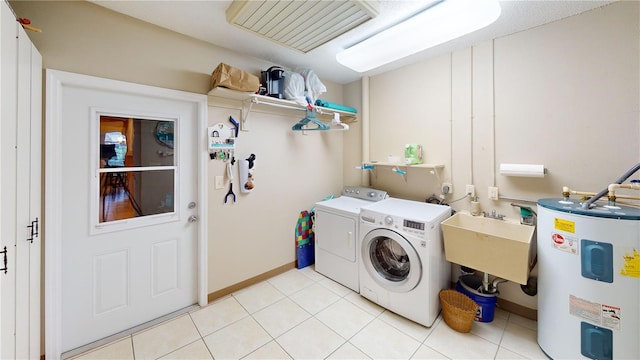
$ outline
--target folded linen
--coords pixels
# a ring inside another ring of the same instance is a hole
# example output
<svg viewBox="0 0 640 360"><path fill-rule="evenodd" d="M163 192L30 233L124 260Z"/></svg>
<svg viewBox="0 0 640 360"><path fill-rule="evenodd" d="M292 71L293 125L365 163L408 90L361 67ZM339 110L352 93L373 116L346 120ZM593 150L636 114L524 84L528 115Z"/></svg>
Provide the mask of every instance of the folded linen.
<svg viewBox="0 0 640 360"><path fill-rule="evenodd" d="M347 112L356 113L357 113L357 109L348 106L335 103L320 99L315 100L315 105L331 109L339 110Z"/></svg>

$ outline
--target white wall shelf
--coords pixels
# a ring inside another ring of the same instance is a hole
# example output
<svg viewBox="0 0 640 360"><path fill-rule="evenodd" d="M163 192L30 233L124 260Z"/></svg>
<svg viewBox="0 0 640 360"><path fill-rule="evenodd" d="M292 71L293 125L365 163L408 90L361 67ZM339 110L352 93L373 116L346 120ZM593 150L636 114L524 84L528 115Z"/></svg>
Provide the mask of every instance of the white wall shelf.
<svg viewBox="0 0 640 360"><path fill-rule="evenodd" d="M422 169L427 170L431 175L435 175L440 183L440 176L439 171L445 168L443 164L414 164L412 165L400 163L385 162L373 161L365 162L364 165L372 165L376 167L369 170L372 175L377 178L377 173L378 167L391 168L388 170L393 170L393 168L404 171L404 174L400 173L397 174L402 176L405 182L407 181L407 176L406 172L408 168Z"/></svg>
<svg viewBox="0 0 640 360"><path fill-rule="evenodd" d="M366 165L380 166L391 167L400 167L405 168L409 167L414 168L421 168L428 169L439 170L444 168L444 165L440 164L418 164L410 165L401 163L381 162L375 161L371 161L366 163Z"/></svg>
<svg viewBox="0 0 640 360"><path fill-rule="evenodd" d="M241 126L241 130L248 131L248 125L247 123L249 115L254 105L262 105L288 109L295 110L305 111L307 107L290 100L280 99L248 92L236 91L221 87L216 87L209 91L208 95L219 98L242 101ZM317 106L314 106L317 115L333 118L335 114L339 114L341 121L345 123L352 123L357 121L357 113Z"/></svg>

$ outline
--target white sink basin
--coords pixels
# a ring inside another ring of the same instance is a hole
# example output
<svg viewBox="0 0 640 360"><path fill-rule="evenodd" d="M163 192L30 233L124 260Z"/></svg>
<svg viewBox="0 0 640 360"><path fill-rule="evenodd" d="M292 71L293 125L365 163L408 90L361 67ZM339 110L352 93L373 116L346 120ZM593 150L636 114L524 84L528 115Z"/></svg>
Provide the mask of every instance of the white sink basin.
<svg viewBox="0 0 640 360"><path fill-rule="evenodd" d="M442 223L446 259L451 262L478 270L495 276L522 284L526 284L529 274L529 268L531 244L536 227L507 221L475 216L463 213L457 213Z"/></svg>

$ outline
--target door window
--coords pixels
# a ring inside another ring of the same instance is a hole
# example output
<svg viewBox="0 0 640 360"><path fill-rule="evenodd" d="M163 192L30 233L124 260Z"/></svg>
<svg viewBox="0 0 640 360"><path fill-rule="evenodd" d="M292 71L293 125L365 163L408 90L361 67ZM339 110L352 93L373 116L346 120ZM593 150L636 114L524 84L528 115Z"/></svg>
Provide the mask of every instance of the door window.
<svg viewBox="0 0 640 360"><path fill-rule="evenodd" d="M98 179L96 193L98 198L97 227L104 228L112 224L136 218L140 225L149 223L138 218L148 218L163 214L175 214L175 197L177 186L177 170L173 147L176 142L174 129L175 119L157 119L141 117L127 117L98 114L95 118L99 119L99 133L95 161ZM125 222L131 225L131 220Z"/></svg>
<svg viewBox="0 0 640 360"><path fill-rule="evenodd" d="M409 276L411 265L408 254L398 242L388 237L380 236L372 240L369 249L369 253L372 265L376 271L387 280L393 282L402 282Z"/></svg>
<svg viewBox="0 0 640 360"><path fill-rule="evenodd" d="M421 279L423 274L423 264L421 259L416 250L409 240L394 231L386 229L374 229L367 233L361 241L361 257L364 268L371 278L379 285L385 289L394 292L407 292L412 290L417 286Z"/></svg>

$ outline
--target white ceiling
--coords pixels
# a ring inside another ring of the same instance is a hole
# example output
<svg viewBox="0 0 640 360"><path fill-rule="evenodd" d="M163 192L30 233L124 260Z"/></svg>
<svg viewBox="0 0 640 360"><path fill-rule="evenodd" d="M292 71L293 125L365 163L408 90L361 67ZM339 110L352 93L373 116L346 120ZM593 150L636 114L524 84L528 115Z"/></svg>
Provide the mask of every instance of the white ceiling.
<svg viewBox="0 0 640 360"><path fill-rule="evenodd" d="M157 1L151 0L133 1L89 0L99 5L112 10L203 41L232 50L240 54L257 58L291 69L298 68L308 68L314 70L320 78L343 84L357 80L364 75L374 75L449 52L470 47L481 42L511 34L537 26L564 18L605 5L614 1L559 1L501 0L502 13L499 19L490 26L463 37L362 74L349 69L339 64L335 59L336 53L419 11L432 2L425 0L379 0L380 14L375 18L347 33L305 54L277 44L228 24L226 20L225 12L232 0L182 1Z"/></svg>

